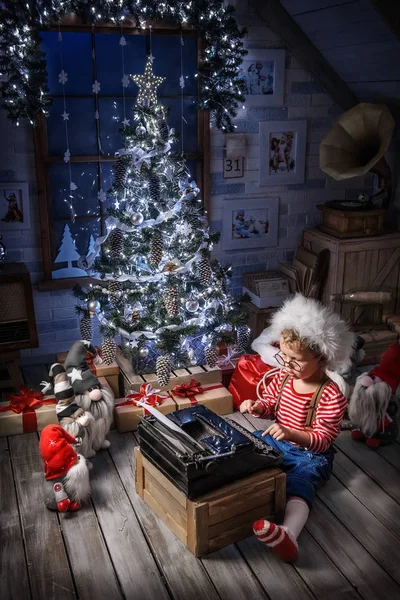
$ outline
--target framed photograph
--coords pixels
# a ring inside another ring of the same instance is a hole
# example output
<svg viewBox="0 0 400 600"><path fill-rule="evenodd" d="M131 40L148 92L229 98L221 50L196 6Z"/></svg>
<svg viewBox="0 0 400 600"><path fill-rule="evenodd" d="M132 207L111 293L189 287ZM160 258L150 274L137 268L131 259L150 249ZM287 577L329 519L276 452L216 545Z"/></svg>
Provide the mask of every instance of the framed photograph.
<svg viewBox="0 0 400 600"><path fill-rule="evenodd" d="M305 162L307 127L307 120L295 120L293 121L267 121L259 123L260 145L260 158L259 179L260 185L276 185L296 183L304 183L305 177Z"/></svg>
<svg viewBox="0 0 400 600"><path fill-rule="evenodd" d="M239 77L244 81L245 87L245 107L273 106L282 106L284 97L285 52L285 50L250 50L241 66Z"/></svg>
<svg viewBox="0 0 400 600"><path fill-rule="evenodd" d="M276 246L278 238L278 221L279 199L266 197L253 197L245 196L224 201L223 212L223 246L225 250L236 249L234 250L262 247Z"/></svg>
<svg viewBox="0 0 400 600"><path fill-rule="evenodd" d="M30 227L29 199L27 183L13 182L8 183L4 182L0 182L0 231L9 231L19 229L26 229Z"/></svg>

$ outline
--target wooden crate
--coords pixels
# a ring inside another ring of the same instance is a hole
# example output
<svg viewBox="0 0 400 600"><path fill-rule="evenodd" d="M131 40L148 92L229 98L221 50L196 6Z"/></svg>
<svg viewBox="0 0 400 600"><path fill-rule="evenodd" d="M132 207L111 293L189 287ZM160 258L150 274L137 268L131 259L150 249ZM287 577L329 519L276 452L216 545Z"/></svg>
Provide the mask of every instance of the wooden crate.
<svg viewBox="0 0 400 600"><path fill-rule="evenodd" d="M102 363L95 365L95 373L98 378L102 377L106 379L114 394L115 398L119 398L121 395L119 378L120 376L120 372L119 367L115 361L109 365ZM62 364L64 363L68 353L66 352L61 352L56 355L56 361Z"/></svg>
<svg viewBox="0 0 400 600"><path fill-rule="evenodd" d="M366 238L357 238L339 239L315 229L303 231L303 246L312 252L317 253L326 248L330 250L330 262L327 280L323 290L322 301L330 305L346 319L350 319L352 307L348 304L331 301L331 295L344 293L362 288L380 287L384 286L390 289L392 294L392 301L383 307L386 314L392 314L400 312L400 233L393 233ZM358 322L367 325L377 322L379 311L372 307L364 307L359 309L360 317Z"/></svg>
<svg viewBox="0 0 400 600"><path fill-rule="evenodd" d="M251 339L253 340L259 336L265 328L269 326L271 318L278 309L276 308L259 308L252 303L248 302L243 305L244 308L248 314L248 325L250 329Z"/></svg>
<svg viewBox="0 0 400 600"><path fill-rule="evenodd" d="M169 391L176 385L187 383L192 379L204 384L218 383L222 381L222 370L217 367L213 369L207 366L196 366L185 369L174 369L171 373L171 377L169 383L165 386L161 387L158 383L157 378L155 373L139 375L135 374L131 363L123 354L119 348L117 348L116 360L122 375L123 391L126 395L130 390L139 391L142 383L150 383L155 388L165 391Z"/></svg>
<svg viewBox="0 0 400 600"><path fill-rule="evenodd" d="M365 351L365 355L360 363L361 366L371 365L375 365L379 363L383 355L392 343L397 343L398 339L398 334L396 331L392 331L388 329L384 330L381 329L377 330L358 331L357 334L364 338L365 342L363 349Z"/></svg>
<svg viewBox="0 0 400 600"><path fill-rule="evenodd" d="M194 555L199 557L219 549L253 534L252 525L257 519L264 518L281 523L283 518L286 498L286 475L278 468L269 468L222 487L193 501L189 499L178 489L142 455L139 448L135 448L135 481L137 493Z"/></svg>
<svg viewBox="0 0 400 600"><path fill-rule="evenodd" d="M388 210L382 209L355 211L344 211L339 209L335 209L324 204L315 206L321 211L322 223L317 228L337 238L344 238L365 237L377 235L383 233L383 220Z"/></svg>

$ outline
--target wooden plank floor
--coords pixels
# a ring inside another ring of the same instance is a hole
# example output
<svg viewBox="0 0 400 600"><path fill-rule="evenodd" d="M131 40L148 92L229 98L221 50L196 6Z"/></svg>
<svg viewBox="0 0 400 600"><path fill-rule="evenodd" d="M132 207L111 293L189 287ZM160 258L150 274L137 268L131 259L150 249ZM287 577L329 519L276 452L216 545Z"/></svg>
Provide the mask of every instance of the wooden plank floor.
<svg viewBox="0 0 400 600"><path fill-rule="evenodd" d="M141 500L135 493L133 451L138 439L134 433L121 434L110 431L111 448L95 456L91 474L92 498L79 512L62 515L49 511L44 507L42 493L43 470L38 450L38 437L35 433L0 439L0 598L14 600L114 599L161 600L213 599L286 600L337 599L395 600L400 597L400 443L375 451L351 440L349 431L342 432L336 444L337 451L332 479L320 491L309 520L299 539L300 553L296 565L283 564L253 537L197 560ZM263 427L260 421L236 412L232 417L250 430ZM31 387L45 376L36 370L24 372L25 380Z"/></svg>

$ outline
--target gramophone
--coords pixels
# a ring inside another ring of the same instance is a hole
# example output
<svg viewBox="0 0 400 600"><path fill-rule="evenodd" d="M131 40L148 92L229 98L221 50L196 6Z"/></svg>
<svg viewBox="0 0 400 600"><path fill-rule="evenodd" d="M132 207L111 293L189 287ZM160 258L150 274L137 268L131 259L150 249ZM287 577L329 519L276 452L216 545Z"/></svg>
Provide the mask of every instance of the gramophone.
<svg viewBox="0 0 400 600"><path fill-rule="evenodd" d="M337 118L320 145L320 168L334 179L338 181L363 175L369 172L378 175L379 192L371 197L367 194L360 194L359 200L334 200L318 206L322 213L322 222L318 229L340 238L373 236L383 232L383 220L390 202L392 184L391 171L384 157L392 138L395 122L389 110L385 105L361 103Z"/></svg>

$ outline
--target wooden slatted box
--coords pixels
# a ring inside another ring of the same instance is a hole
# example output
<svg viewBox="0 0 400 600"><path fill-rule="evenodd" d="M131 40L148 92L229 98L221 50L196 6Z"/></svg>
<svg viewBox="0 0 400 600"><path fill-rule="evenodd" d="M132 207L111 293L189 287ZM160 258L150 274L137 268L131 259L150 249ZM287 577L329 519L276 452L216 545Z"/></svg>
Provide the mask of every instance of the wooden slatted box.
<svg viewBox="0 0 400 600"><path fill-rule="evenodd" d="M283 519L286 497L286 475L278 468L269 468L224 486L195 500L190 500L177 488L153 465L142 455L139 448L135 448L135 476L136 492L193 554L198 557L202 556L252 535L252 525L257 519L264 518L280 523Z"/></svg>

